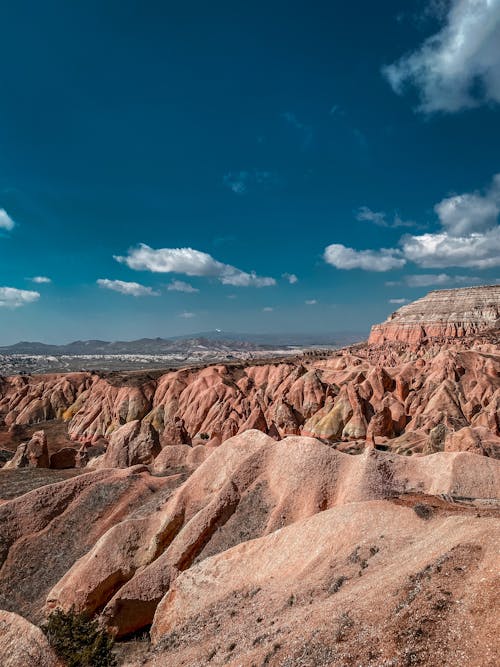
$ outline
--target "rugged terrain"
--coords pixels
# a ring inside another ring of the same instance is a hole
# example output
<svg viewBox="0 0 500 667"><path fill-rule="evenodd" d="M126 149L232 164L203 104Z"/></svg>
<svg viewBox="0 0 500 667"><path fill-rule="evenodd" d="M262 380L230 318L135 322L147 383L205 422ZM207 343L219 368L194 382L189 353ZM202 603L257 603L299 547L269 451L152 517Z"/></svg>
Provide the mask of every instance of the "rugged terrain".
<svg viewBox="0 0 500 667"><path fill-rule="evenodd" d="M0 380L0 448L5 464L0 473L0 633L0 665L57 665L57 659L36 627L56 608L87 611L117 637L115 651L120 665L159 667L168 664L196 667L206 665L314 667L323 665L376 667L496 665L499 659L500 435L500 365L498 320L491 328L465 332L451 328L445 333L405 341L408 321L401 321L401 336L319 355L311 354L284 361L238 362L163 372L61 374L6 377Z"/></svg>

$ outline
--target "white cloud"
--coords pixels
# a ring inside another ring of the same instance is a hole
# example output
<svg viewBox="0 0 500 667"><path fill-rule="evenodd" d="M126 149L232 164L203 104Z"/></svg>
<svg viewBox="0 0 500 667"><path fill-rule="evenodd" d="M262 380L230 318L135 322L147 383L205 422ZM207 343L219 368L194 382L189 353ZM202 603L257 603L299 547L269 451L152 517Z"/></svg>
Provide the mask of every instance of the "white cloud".
<svg viewBox="0 0 500 667"><path fill-rule="evenodd" d="M264 312L273 312L275 308L267 306L269 307L265 307L261 310Z"/></svg>
<svg viewBox="0 0 500 667"><path fill-rule="evenodd" d="M386 271L402 267L409 261L423 268L441 268L456 267L486 269L500 266L500 227L497 221L500 213L500 174L496 174L484 194L477 192L461 194L445 198L434 207L439 219L440 227L436 232L413 235L404 235L399 242L400 248L373 250L356 250L340 244L334 244L327 247L324 252L325 261L340 269L352 269L357 268L374 271Z"/></svg>
<svg viewBox="0 0 500 667"><path fill-rule="evenodd" d="M319 302L315 299L309 299L311 300L306 300L305 303L307 305L315 305Z"/></svg>
<svg viewBox="0 0 500 667"><path fill-rule="evenodd" d="M212 277L218 280L223 284L244 287L248 286L259 287L273 286L277 283L274 278L257 276L255 272L245 272L230 265L222 263L216 260L209 254L190 248L168 248L154 249L141 243L138 247L130 249L127 256L113 256L117 261L125 264L130 268L136 270L145 270L157 273L178 273L190 276L197 276Z"/></svg>
<svg viewBox="0 0 500 667"><path fill-rule="evenodd" d="M0 229L7 230L5 231L10 231L14 228L15 224L14 222L3 208L1 208L0 211Z"/></svg>
<svg viewBox="0 0 500 667"><path fill-rule="evenodd" d="M0 287L0 307L5 307L16 308L36 301L40 298L40 294L36 291L24 290L8 287Z"/></svg>
<svg viewBox="0 0 500 667"><path fill-rule="evenodd" d="M407 236L402 239L402 249L405 257L409 260L424 268L445 268L454 266L468 268L488 269L500 265L500 230L498 226L483 234L476 233L465 236L450 236L447 232L430 233L419 236Z"/></svg>
<svg viewBox="0 0 500 667"><path fill-rule="evenodd" d="M36 276L30 279L33 283L39 284L48 284L52 282L50 278L45 276Z"/></svg>
<svg viewBox="0 0 500 667"><path fill-rule="evenodd" d="M486 190L484 195L478 192L457 195L443 199L434 208L444 229L453 236L461 236L476 232L481 233L495 227L500 211L500 174L496 174L492 180L491 186Z"/></svg>
<svg viewBox="0 0 500 667"><path fill-rule="evenodd" d="M173 280L167 287L167 291L175 291L189 293L196 293L200 290L196 288L190 284L186 282L177 280Z"/></svg>
<svg viewBox="0 0 500 667"><path fill-rule="evenodd" d="M192 312L185 311L179 314L180 319L181 318L186 319L191 319L197 316L196 315L196 314Z"/></svg>
<svg viewBox="0 0 500 667"><path fill-rule="evenodd" d="M401 239L402 250L406 258L425 268L443 268L455 266L485 269L500 265L500 227L497 222L500 211L500 173L493 177L492 183L483 194L476 192L456 195L444 199L434 207L441 225L441 230L435 233L429 233L417 236L406 236Z"/></svg>
<svg viewBox="0 0 500 667"><path fill-rule="evenodd" d="M396 305L400 305L404 304L408 302L408 299L404 298L391 298L393 299L389 299L389 303L392 304Z"/></svg>
<svg viewBox="0 0 500 667"><path fill-rule="evenodd" d="M339 269L351 270L352 269L361 269L369 271L383 272L403 267L407 261L399 255L401 255L400 251L393 249L367 250L357 250L345 246L341 244L333 244L326 247L323 255L325 262Z"/></svg>
<svg viewBox="0 0 500 667"><path fill-rule="evenodd" d="M145 296L159 296L161 292L155 291L150 287L134 282L127 282L119 280L99 279L96 281L100 288L108 289L119 293L136 297Z"/></svg>
<svg viewBox="0 0 500 667"><path fill-rule="evenodd" d="M291 284L296 284L298 281L298 277L294 274L287 273L283 273L282 276L282 278L286 280Z"/></svg>
<svg viewBox="0 0 500 667"><path fill-rule="evenodd" d="M490 102L500 103L500 0L450 0L444 27L425 41L418 49L382 70L395 92L401 94L409 84L417 87L420 97L420 110L427 112L455 112Z"/></svg>

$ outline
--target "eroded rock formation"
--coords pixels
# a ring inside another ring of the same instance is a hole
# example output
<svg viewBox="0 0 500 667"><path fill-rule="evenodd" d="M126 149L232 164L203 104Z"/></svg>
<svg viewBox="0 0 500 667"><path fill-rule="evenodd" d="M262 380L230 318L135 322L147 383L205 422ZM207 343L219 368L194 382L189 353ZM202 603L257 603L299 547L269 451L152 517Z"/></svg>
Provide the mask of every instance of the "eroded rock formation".
<svg viewBox="0 0 500 667"><path fill-rule="evenodd" d="M497 344L484 337L470 337L422 346L415 350L399 342L379 346L361 345L340 351L323 360L297 360L284 363L253 365L218 365L200 369L185 369L169 372L155 379L133 375L122 377L118 383L112 375L81 374L4 378L0 383L0 414L6 426L3 431L44 426L48 434L49 450L68 447L72 441L81 450L75 457L75 465L82 466L107 448L106 455L91 464L95 467L118 467L151 462L167 447L207 447L211 451L225 440L248 429L256 428L278 439L291 435L305 435L326 440L347 451L361 451L366 439L400 452L437 452L444 447L430 444L431 431L438 426L446 429L449 449L459 442L450 434L467 427L475 429L475 451L497 456L497 439L500 435L500 357ZM68 432L59 445L47 426L60 423ZM489 443L482 447L485 437Z"/></svg>

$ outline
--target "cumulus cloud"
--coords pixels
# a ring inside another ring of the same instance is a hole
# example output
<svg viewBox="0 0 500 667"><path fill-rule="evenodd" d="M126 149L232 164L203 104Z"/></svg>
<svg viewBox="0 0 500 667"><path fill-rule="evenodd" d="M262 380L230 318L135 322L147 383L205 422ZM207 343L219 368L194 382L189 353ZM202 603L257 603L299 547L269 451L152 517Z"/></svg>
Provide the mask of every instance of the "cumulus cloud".
<svg viewBox="0 0 500 667"><path fill-rule="evenodd" d="M427 113L438 112L455 112L489 102L500 103L500 0L450 0L444 26L440 31L430 37L415 51L404 56L396 62L384 68L383 72L395 92L401 95L408 86L416 86L420 97L420 110Z"/></svg>
<svg viewBox="0 0 500 667"><path fill-rule="evenodd" d="M356 250L340 244L334 244L327 247L324 253L325 261L340 269L350 269L357 268L374 271L386 271L404 266L409 261L423 268L441 268L456 267L486 269L500 266L500 227L498 223L498 217L500 213L500 173L493 177L492 184L483 192L473 192L448 197L435 205L434 209L438 217L440 228L435 232L417 235L407 234L400 239L398 248L375 250Z"/></svg>
<svg viewBox="0 0 500 667"><path fill-rule="evenodd" d="M461 237L452 236L445 232L430 233L419 236L407 236L402 239L402 249L405 257L409 260L424 268L443 268L456 266L460 267L486 269L500 265L500 229L498 226L482 234L476 233Z"/></svg>
<svg viewBox="0 0 500 667"><path fill-rule="evenodd" d="M145 296L159 296L160 292L154 290L150 287L134 282L127 282L119 280L99 279L96 281L100 288L108 289L123 294L136 297Z"/></svg>
<svg viewBox="0 0 500 667"><path fill-rule="evenodd" d="M39 284L48 284L52 282L50 278L45 276L36 276L30 279L33 283Z"/></svg>
<svg viewBox="0 0 500 667"><path fill-rule="evenodd" d="M392 304L396 305L400 305L404 304L408 302L408 299L404 298L391 298L393 299L389 299L389 303Z"/></svg>
<svg viewBox="0 0 500 667"><path fill-rule="evenodd" d="M500 265L500 227L497 222L500 211L500 173L493 177L492 184L483 192L475 192L456 195L444 199L434 207L442 229L435 233L429 233L417 236L404 236L401 241L402 250L406 258L425 268L444 268L454 266L485 269Z"/></svg>
<svg viewBox="0 0 500 667"><path fill-rule="evenodd" d="M114 256L115 260L126 265L130 268L136 270L145 270L157 273L178 273L193 276L211 277L219 280L222 284L240 287L261 287L272 286L276 284L275 278L258 276L255 272L245 272L230 265L219 262L207 253L190 248L168 248L154 249L143 243L134 248L130 249L127 256Z"/></svg>
<svg viewBox="0 0 500 667"><path fill-rule="evenodd" d="M361 269L369 271L383 272L403 267L407 261L401 255L400 251L396 249L364 250L357 250L345 246L341 244L332 244L326 247L323 255L325 262L339 269Z"/></svg>
<svg viewBox="0 0 500 667"><path fill-rule="evenodd" d="M287 273L283 273L282 276L283 279L287 280L290 284L294 284L298 282L298 277L294 274Z"/></svg>
<svg viewBox="0 0 500 667"><path fill-rule="evenodd" d="M7 230L5 231L10 231L14 228L15 224L13 220L11 218L3 208L0 208L0 229Z"/></svg>
<svg viewBox="0 0 500 667"><path fill-rule="evenodd" d="M40 298L39 292L8 287L0 287L0 307L17 308L36 301Z"/></svg>
<svg viewBox="0 0 500 667"><path fill-rule="evenodd" d="M173 280L167 287L167 291L175 291L187 293L196 293L200 290L194 287L190 284L186 282L177 280Z"/></svg>

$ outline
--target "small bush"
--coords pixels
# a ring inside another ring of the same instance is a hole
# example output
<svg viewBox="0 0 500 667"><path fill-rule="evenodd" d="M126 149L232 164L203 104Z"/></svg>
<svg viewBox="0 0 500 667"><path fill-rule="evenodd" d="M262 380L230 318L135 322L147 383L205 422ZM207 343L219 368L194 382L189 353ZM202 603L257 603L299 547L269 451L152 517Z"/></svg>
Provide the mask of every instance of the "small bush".
<svg viewBox="0 0 500 667"><path fill-rule="evenodd" d="M204 440L208 440L210 439L210 435L207 433L200 433L199 435L200 439Z"/></svg>
<svg viewBox="0 0 500 667"><path fill-rule="evenodd" d="M432 507L428 505L420 503L417 503L413 508L414 512L416 513L419 518L426 520L430 519L432 517L433 513Z"/></svg>
<svg viewBox="0 0 500 667"><path fill-rule="evenodd" d="M51 614L42 629L47 637L50 644L58 656L64 660L68 667L115 667L117 663L112 653L113 639L105 630L100 628L96 620L91 620L85 613L79 614L72 609L67 613L59 609Z"/></svg>

